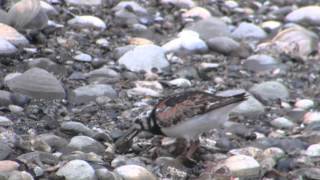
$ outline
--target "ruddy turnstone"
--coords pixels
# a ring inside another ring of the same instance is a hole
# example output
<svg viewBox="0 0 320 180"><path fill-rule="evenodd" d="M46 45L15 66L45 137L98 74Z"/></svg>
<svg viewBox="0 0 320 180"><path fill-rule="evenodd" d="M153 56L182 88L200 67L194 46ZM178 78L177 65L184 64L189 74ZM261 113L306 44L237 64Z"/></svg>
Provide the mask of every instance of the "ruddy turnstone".
<svg viewBox="0 0 320 180"><path fill-rule="evenodd" d="M185 153L186 158L191 159L199 144L198 138L200 134L216 128L220 128L223 123L228 120L228 116L232 109L247 99L246 93L240 93L235 95L224 97L226 96L217 96L209 93L198 91L190 91L173 95L159 101L154 107L146 121L140 120L135 121L136 125L132 126L126 134L116 142L116 146L122 143L130 141L141 131L149 131L154 134L163 135L171 137L184 138L190 143L188 150Z"/></svg>

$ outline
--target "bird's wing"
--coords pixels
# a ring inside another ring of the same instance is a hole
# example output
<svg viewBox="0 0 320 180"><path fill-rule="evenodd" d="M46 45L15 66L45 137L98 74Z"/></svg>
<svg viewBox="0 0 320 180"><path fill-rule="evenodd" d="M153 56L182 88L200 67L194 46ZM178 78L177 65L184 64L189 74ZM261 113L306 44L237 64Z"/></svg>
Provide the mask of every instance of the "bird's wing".
<svg viewBox="0 0 320 180"><path fill-rule="evenodd" d="M246 100L247 96L243 93L227 97L220 96L216 96L212 94L198 91L193 91L189 92L186 92L174 95L164 99L159 102L155 107L151 114L152 118L156 119L157 123L160 127L166 127L177 124L185 120L193 117L199 115L203 114L215 109Z"/></svg>

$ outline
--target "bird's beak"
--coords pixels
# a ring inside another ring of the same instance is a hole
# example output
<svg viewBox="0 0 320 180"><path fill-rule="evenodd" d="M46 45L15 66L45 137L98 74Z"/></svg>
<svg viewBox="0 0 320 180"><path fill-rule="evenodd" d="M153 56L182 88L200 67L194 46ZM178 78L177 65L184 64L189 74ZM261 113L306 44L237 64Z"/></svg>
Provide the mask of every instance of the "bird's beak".
<svg viewBox="0 0 320 180"><path fill-rule="evenodd" d="M130 148L131 147L133 138L138 135L141 131L141 129L136 126L133 126L122 136L118 139L116 140L115 144L116 152L121 153L127 152Z"/></svg>

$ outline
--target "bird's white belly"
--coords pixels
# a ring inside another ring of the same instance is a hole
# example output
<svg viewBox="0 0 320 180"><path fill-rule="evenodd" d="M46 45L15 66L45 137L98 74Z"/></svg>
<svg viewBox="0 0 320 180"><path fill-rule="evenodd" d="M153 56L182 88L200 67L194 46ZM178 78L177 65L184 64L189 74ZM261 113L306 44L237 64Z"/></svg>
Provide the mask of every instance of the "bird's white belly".
<svg viewBox="0 0 320 180"><path fill-rule="evenodd" d="M230 111L236 106L240 103L236 104L233 104L226 106L222 108L216 109L205 114L196 116L190 119L188 119L183 122L181 122L174 126L170 127L162 128L162 132L166 135L172 137L182 137L188 139L193 139L198 137L201 133L206 132L212 129L222 128L221 127L221 126L224 122L228 120Z"/></svg>

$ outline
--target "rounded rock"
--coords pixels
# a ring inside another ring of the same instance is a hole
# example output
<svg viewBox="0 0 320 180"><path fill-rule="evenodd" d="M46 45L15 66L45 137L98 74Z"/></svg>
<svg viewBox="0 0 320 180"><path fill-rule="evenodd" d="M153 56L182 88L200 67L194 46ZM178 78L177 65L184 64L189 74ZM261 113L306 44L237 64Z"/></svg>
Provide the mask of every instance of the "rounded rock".
<svg viewBox="0 0 320 180"><path fill-rule="evenodd" d="M65 92L62 86L60 81L54 76L45 70L38 68L31 68L25 72L21 75L13 78L7 81L8 86L12 91L20 93L34 98L45 99L51 100L52 99L61 99L65 97Z"/></svg>
<svg viewBox="0 0 320 180"><path fill-rule="evenodd" d="M126 180L156 180L156 178L153 174L143 167L142 166L134 165L123 165L125 166L121 166L115 169L114 172L115 172L120 175L120 176Z"/></svg>
<svg viewBox="0 0 320 180"><path fill-rule="evenodd" d="M96 178L94 169L85 161L81 160L73 160L71 161L70 161L59 169L56 173L56 175L65 177L66 179L67 180L95 180Z"/></svg>

